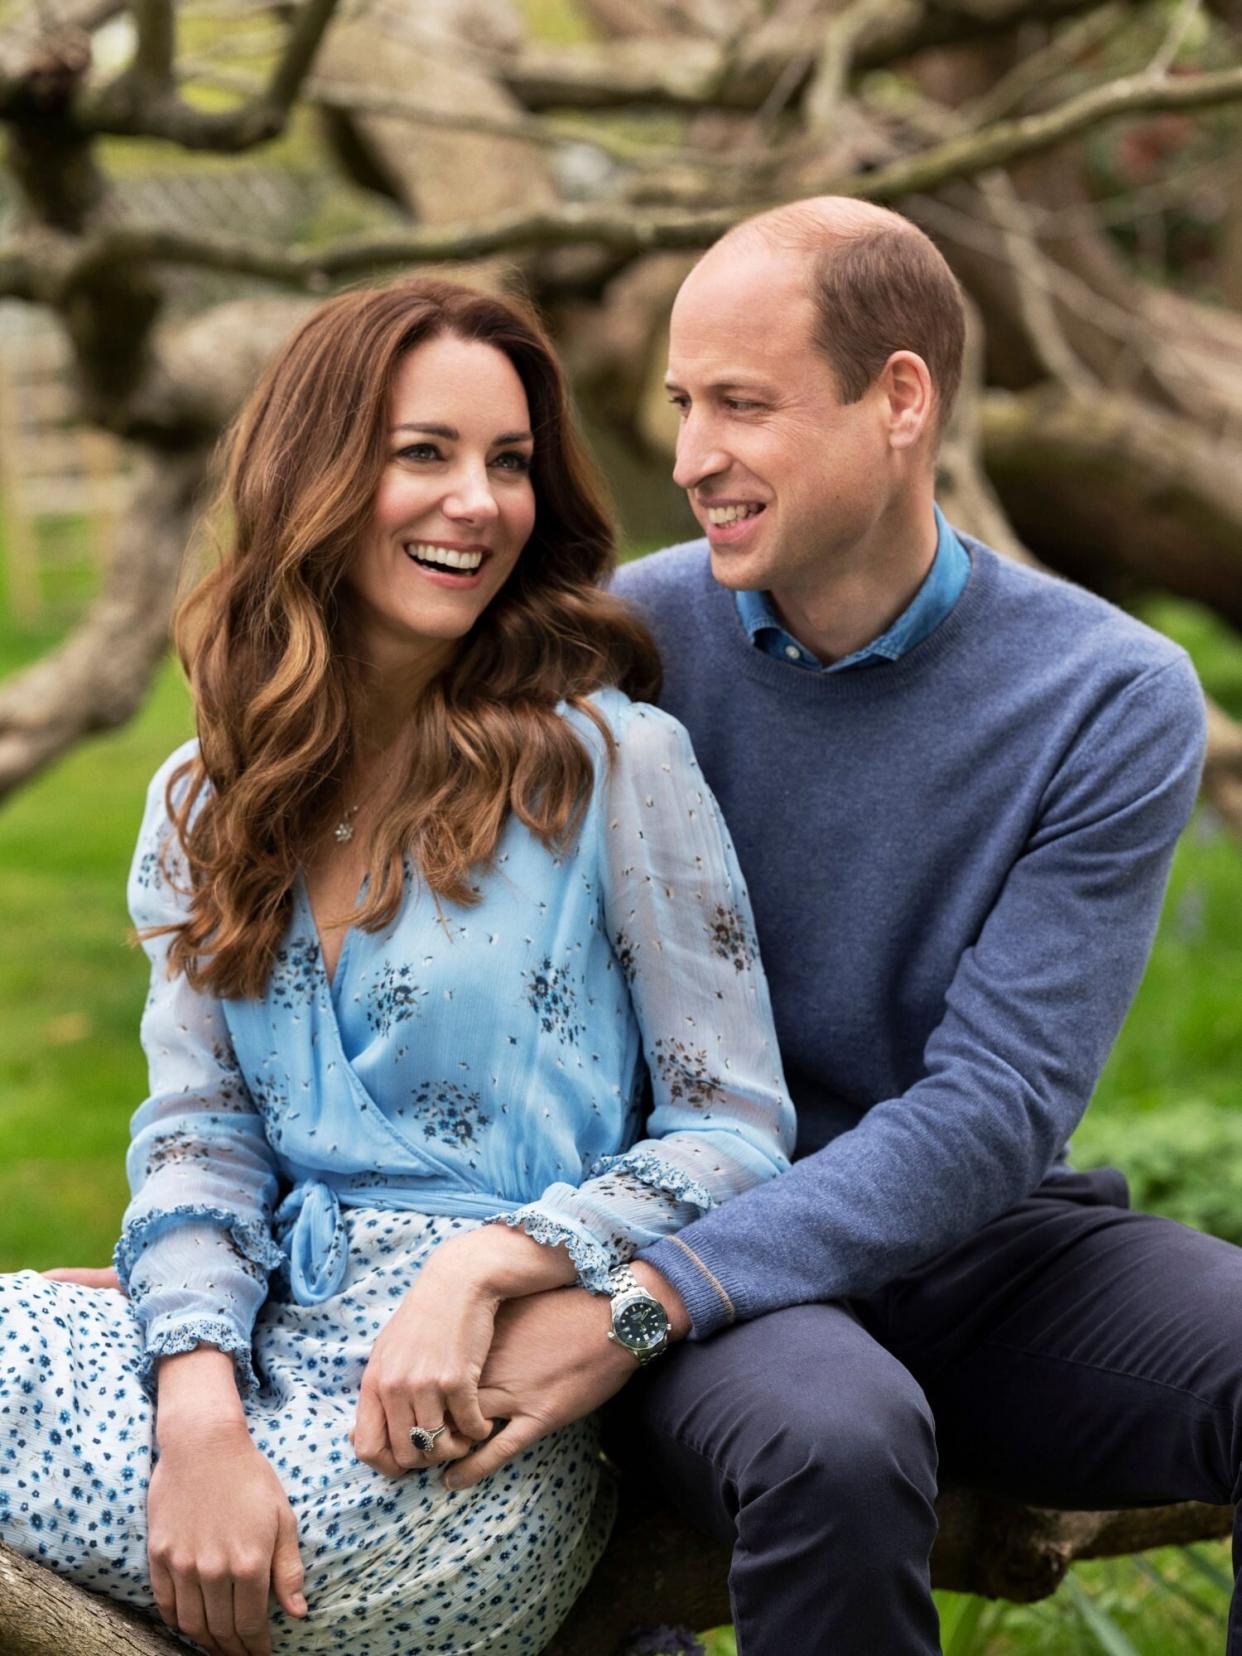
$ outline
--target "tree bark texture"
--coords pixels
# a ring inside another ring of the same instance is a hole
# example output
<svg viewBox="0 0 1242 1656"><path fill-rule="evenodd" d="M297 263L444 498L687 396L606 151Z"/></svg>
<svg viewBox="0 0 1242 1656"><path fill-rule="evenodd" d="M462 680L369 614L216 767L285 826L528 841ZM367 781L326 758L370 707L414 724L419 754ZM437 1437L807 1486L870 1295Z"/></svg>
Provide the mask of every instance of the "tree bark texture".
<svg viewBox="0 0 1242 1656"><path fill-rule="evenodd" d="M941 1529L931 1559L935 1587L1028 1603L1053 1594L1075 1559L1115 1556L1156 1547L1225 1537L1232 1525L1232 1509L1192 1503L1117 1513L1058 1513L951 1489L936 1504ZM606 1555L544 1656L619 1656L634 1628L667 1625L702 1630L731 1620L727 1588L728 1548L692 1530L667 1509L649 1504L624 1490L618 1520ZM0 1544L0 1656L148 1656L186 1649L158 1623L74 1586Z"/></svg>

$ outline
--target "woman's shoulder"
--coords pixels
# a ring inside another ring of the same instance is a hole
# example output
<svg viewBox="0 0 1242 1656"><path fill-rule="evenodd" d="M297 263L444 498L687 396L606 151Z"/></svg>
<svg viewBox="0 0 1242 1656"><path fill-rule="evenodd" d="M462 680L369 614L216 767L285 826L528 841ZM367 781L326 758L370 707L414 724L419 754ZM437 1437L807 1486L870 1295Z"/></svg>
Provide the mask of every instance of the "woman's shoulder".
<svg viewBox="0 0 1242 1656"><path fill-rule="evenodd" d="M670 714L652 703L632 699L616 686L607 686L593 692L585 698L607 725L617 749L617 761L625 767L644 768L654 763L697 768L689 736L684 726ZM604 740L594 720L579 709L562 705L562 711L589 740L593 734L592 751L600 758L605 756Z"/></svg>
<svg viewBox="0 0 1242 1656"><path fill-rule="evenodd" d="M169 784L176 774L198 755L199 745L197 737L193 737L179 745L159 766L152 777L147 788L143 821L143 835L155 830L168 819L167 796ZM178 795L189 780L188 773L177 790Z"/></svg>

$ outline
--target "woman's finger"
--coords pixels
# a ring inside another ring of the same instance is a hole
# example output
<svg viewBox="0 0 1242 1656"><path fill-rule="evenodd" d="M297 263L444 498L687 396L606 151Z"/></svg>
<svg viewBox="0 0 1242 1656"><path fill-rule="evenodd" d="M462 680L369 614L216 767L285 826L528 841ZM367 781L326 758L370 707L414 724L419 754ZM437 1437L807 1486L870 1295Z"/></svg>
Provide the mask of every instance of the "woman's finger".
<svg viewBox="0 0 1242 1656"><path fill-rule="evenodd" d="M492 1422L485 1418L479 1405L477 1384L463 1384L447 1391L446 1400L453 1427L458 1434L475 1443L484 1441L492 1432Z"/></svg>
<svg viewBox="0 0 1242 1656"><path fill-rule="evenodd" d="M187 1573L175 1573L173 1577L175 1585L175 1627L186 1636L215 1656L219 1649L209 1631L202 1595L197 1578Z"/></svg>
<svg viewBox="0 0 1242 1656"><path fill-rule="evenodd" d="M149 1571L152 1590L160 1617L171 1628L177 1628L177 1605L175 1585L171 1574L166 1567L152 1556L149 1556Z"/></svg>
<svg viewBox="0 0 1242 1656"><path fill-rule="evenodd" d="M466 1451L456 1446L455 1440L459 1440L455 1421L451 1416L445 1391L438 1385L421 1384L415 1387L412 1394L412 1415L405 1429L407 1442L415 1459L410 1463L422 1467L438 1464ZM410 1441L409 1432L416 1425L436 1435L430 1450L421 1451Z"/></svg>
<svg viewBox="0 0 1242 1656"><path fill-rule="evenodd" d="M297 1538L297 1522L291 1509L286 1509L281 1516L271 1570L271 1589L282 1609L289 1615L300 1618L308 1614L308 1604L303 1592L304 1570Z"/></svg>
<svg viewBox="0 0 1242 1656"><path fill-rule="evenodd" d="M268 1621L268 1595L271 1568L259 1572L248 1571L235 1577L233 1584L233 1613L236 1636L241 1649L249 1656L273 1656Z"/></svg>
<svg viewBox="0 0 1242 1656"><path fill-rule="evenodd" d="M221 1564L201 1567L199 1581L208 1631L218 1650L226 1656L247 1656L246 1650L236 1632L233 1575Z"/></svg>
<svg viewBox="0 0 1242 1656"><path fill-rule="evenodd" d="M354 1427L351 1436L355 1453L360 1460L381 1470L387 1470L379 1464L382 1457L389 1457L387 1419L376 1390L365 1382L360 1391Z"/></svg>

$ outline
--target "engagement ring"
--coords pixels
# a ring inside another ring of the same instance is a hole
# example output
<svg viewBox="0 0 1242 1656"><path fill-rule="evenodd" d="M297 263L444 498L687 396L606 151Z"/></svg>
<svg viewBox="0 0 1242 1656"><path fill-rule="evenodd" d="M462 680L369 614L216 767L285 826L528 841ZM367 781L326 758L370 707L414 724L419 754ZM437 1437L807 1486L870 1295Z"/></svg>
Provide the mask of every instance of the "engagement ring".
<svg viewBox="0 0 1242 1656"><path fill-rule="evenodd" d="M410 1429L409 1435L412 1446L417 1450L424 1453L431 1453L437 1437L447 1430L447 1424L443 1423L434 1429L428 1429L417 1425Z"/></svg>

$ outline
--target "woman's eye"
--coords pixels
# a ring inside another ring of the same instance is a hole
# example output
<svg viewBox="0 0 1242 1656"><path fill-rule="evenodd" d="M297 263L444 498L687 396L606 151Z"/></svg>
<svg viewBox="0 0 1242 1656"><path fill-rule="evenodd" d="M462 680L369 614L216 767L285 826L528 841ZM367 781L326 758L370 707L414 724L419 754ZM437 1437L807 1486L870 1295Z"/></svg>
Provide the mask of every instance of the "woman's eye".
<svg viewBox="0 0 1242 1656"><path fill-rule="evenodd" d="M529 472L532 464L532 456L526 453L518 451L511 451L499 454L492 463L501 469L521 473Z"/></svg>
<svg viewBox="0 0 1242 1656"><path fill-rule="evenodd" d="M419 462L438 460L442 458L441 452L436 444L428 442L407 445L398 452L398 458Z"/></svg>

